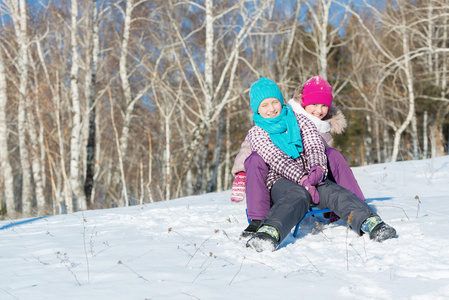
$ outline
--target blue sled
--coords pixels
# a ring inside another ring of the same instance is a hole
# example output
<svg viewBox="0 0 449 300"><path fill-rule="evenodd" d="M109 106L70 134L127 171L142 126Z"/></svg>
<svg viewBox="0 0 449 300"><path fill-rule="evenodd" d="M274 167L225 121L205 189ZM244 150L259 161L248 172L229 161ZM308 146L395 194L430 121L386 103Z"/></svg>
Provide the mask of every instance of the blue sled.
<svg viewBox="0 0 449 300"><path fill-rule="evenodd" d="M300 223L307 217L309 216L313 216L316 214L322 214L331 212L331 210L326 208L327 209L317 209L317 207L313 205L312 204L309 208L309 210L306 214L296 225L294 230L293 235L295 238L297 237ZM383 200L388 200L393 198L391 197L380 197L376 198L368 198L366 199L368 203L368 200L372 201L373 200L378 200L382 201Z"/></svg>

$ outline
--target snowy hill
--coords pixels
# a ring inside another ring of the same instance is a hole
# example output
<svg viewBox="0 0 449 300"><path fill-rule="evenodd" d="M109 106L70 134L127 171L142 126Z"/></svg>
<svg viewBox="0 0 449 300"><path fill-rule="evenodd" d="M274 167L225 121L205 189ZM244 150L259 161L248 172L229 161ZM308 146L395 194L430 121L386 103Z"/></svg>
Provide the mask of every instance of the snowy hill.
<svg viewBox="0 0 449 300"><path fill-rule="evenodd" d="M354 172L367 198L391 198L368 201L388 223L398 231L397 238L380 243L371 242L367 236L359 237L341 221L331 224L320 216L307 218L301 225L298 238L286 237L278 251L258 253L245 247L246 240L239 239L240 232L247 226L244 203L235 204L230 201L230 191L124 208L80 212L67 215L52 216L10 227L11 221L0 221L0 299L241 299L449 299L449 156L434 159L383 164L354 168Z"/></svg>

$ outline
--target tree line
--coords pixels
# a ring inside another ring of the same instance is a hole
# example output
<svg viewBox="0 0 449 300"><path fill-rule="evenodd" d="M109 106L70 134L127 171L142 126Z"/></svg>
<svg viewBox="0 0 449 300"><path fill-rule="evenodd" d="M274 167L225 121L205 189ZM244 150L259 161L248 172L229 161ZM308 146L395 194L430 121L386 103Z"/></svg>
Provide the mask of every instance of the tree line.
<svg viewBox="0 0 449 300"><path fill-rule="evenodd" d="M295 88L312 76L320 75L333 85L334 103L344 112L349 123L346 133L335 138L337 146L353 166L401 160L430 158L447 154L449 133L448 58L449 4L444 0L351 1L347 0L299 0L295 1L253 0L216 1L136 0L74 0L48 1L2 0L0 4L0 190L2 219L74 212L79 210L125 206L229 189L233 179L230 170L248 129L253 125L248 93L251 83L264 75L279 83L286 99L292 96Z"/></svg>

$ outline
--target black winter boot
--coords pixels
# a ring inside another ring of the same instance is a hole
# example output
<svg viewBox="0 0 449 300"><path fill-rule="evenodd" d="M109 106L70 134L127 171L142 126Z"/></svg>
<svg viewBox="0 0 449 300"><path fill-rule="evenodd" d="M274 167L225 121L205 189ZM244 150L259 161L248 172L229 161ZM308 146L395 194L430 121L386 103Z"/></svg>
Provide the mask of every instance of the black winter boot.
<svg viewBox="0 0 449 300"><path fill-rule="evenodd" d="M274 237L267 233L263 232L257 232L252 238L247 241L246 247L255 249L258 252L269 251L274 252L279 244L279 243Z"/></svg>
<svg viewBox="0 0 449 300"><path fill-rule="evenodd" d="M252 220L246 229L241 233L241 237L246 237L253 236L256 232L261 222L261 220Z"/></svg>
<svg viewBox="0 0 449 300"><path fill-rule="evenodd" d="M383 222L381 222L372 229L370 233L370 239L374 241L381 242L385 240L390 239L396 236L396 231L394 228Z"/></svg>
<svg viewBox="0 0 449 300"><path fill-rule="evenodd" d="M279 243L279 233L276 228L268 225L265 225L260 228L252 238L247 241L246 247L253 248L258 252L269 251L275 251Z"/></svg>

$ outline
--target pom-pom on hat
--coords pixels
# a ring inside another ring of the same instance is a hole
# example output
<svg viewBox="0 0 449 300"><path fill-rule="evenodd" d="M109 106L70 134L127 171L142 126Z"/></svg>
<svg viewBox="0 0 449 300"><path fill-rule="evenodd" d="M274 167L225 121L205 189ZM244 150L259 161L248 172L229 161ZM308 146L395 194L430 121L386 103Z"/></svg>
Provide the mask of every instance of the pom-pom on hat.
<svg viewBox="0 0 449 300"><path fill-rule="evenodd" d="M331 107L333 98L332 91L332 86L324 79L319 76L316 76L309 79L304 85L302 96L302 108L312 104L322 104Z"/></svg>
<svg viewBox="0 0 449 300"><path fill-rule="evenodd" d="M275 98L279 100L284 105L284 101L282 93L277 84L273 80L263 77L260 78L260 79L252 84L249 94L250 98L250 105L254 113L257 113L261 102L268 98Z"/></svg>

